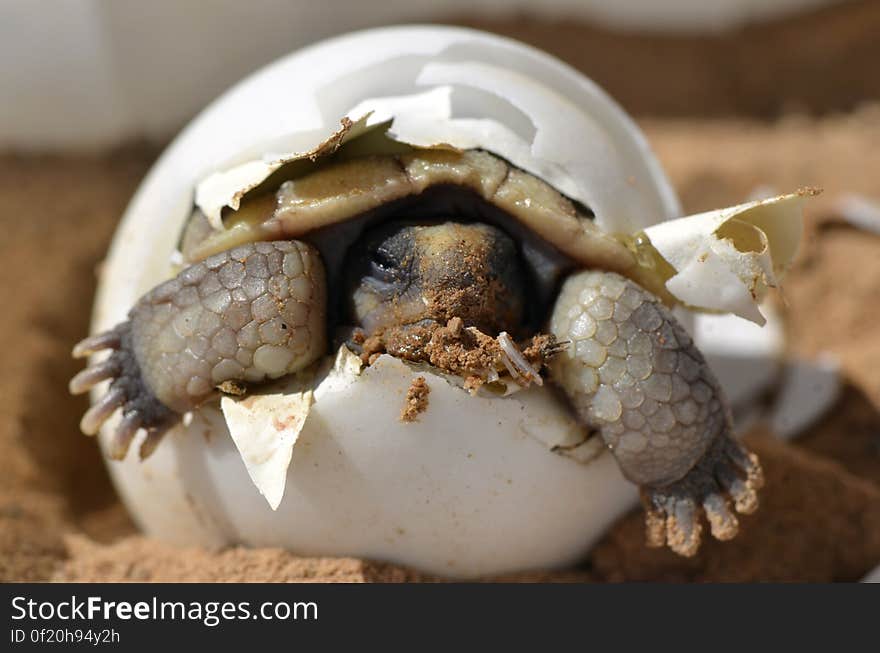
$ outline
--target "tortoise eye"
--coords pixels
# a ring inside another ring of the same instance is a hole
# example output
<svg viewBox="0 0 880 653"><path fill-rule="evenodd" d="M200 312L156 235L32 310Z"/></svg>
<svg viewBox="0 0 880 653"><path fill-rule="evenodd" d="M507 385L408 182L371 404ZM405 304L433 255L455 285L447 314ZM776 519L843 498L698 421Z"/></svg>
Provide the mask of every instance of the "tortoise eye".
<svg viewBox="0 0 880 653"><path fill-rule="evenodd" d="M373 263L381 269L391 270L397 267L397 262L391 253L381 246L375 250L373 257Z"/></svg>
<svg viewBox="0 0 880 653"><path fill-rule="evenodd" d="M383 247L378 247L372 254L370 263L371 275L387 283L395 281L400 272L400 266L393 254Z"/></svg>

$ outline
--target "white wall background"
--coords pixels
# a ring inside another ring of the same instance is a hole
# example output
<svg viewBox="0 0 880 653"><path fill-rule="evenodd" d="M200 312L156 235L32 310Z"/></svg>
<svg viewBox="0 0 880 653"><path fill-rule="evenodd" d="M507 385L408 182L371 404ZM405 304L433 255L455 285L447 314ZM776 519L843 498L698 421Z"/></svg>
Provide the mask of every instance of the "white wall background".
<svg viewBox="0 0 880 653"><path fill-rule="evenodd" d="M137 136L166 138L226 87L276 57L314 41L340 32L392 23L428 21L468 13L484 16L526 12L541 16L571 16L622 29L690 31L721 30L802 8L840 0L478 0L311 0L67 0L0 0L0 148L98 148Z"/></svg>

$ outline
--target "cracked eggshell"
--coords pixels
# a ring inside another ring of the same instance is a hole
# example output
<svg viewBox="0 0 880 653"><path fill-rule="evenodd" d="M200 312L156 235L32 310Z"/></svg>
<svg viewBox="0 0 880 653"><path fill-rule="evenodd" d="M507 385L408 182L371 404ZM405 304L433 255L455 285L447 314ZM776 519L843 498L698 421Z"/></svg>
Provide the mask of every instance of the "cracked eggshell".
<svg viewBox="0 0 880 653"><path fill-rule="evenodd" d="M533 387L506 397L474 398L436 373L414 370L393 359L382 359L364 372L327 373L300 403L311 407L301 430L262 450L278 469L290 462L282 487L260 479L265 499L252 481L219 409L205 408L171 431L150 459L110 463L110 475L134 518L147 534L180 544L280 546L302 554L362 556L408 564L431 572L462 577L565 565L583 555L613 521L634 505L637 491L622 477L609 453L593 459L579 447L570 414L547 388ZM434 93L450 99L433 126L475 139L510 135L497 146L526 169L534 170L595 210L600 224L612 231L634 231L679 214L675 195L636 126L600 89L573 69L540 52L508 40L470 30L440 27L396 27L341 36L289 55L243 81L207 108L168 148L146 178L127 210L102 272L93 325L95 332L117 324L140 295L172 274L171 259L199 183L213 174L279 152L308 152L338 131L340 118L370 99L378 116L381 108L375 99ZM431 389L428 408L414 424L398 420L407 388L415 375L424 375ZM411 139L420 136L418 121L396 106ZM109 421L99 437L105 448L116 420Z"/></svg>
<svg viewBox="0 0 880 653"><path fill-rule="evenodd" d="M205 514L234 540L288 548L307 555L355 555L390 560L441 575L467 577L539 567L555 567L575 563L589 543L619 516L620 507L635 500L636 488L620 482L618 467L610 456L604 456L586 465L550 451L545 440L569 441L584 437L571 416L556 409L555 399L547 392L521 392L509 397L473 397L438 374L413 368L385 354L357 375L339 365L315 386L313 407L294 447L283 499L274 513L254 489L219 416L214 416L211 427L217 441L198 472L206 485L214 478L216 513ZM403 423L399 416L412 380L424 376L430 389L428 406L415 423ZM186 433L176 446L194 448L193 458L204 443Z"/></svg>
<svg viewBox="0 0 880 653"><path fill-rule="evenodd" d="M803 231L802 206L805 198L822 191L806 189L795 193L761 200L656 224L646 229L644 233L653 247L673 269L673 275L666 280L666 287L675 298L688 306L710 311L728 312L762 325L765 321L757 306L769 287L776 287L797 253Z"/></svg>

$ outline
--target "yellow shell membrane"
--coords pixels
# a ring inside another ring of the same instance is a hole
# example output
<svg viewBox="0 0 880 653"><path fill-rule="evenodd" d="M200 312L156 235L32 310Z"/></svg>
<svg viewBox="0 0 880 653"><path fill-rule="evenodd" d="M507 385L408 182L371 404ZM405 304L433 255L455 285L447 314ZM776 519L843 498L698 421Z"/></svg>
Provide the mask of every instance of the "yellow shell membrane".
<svg viewBox="0 0 880 653"><path fill-rule="evenodd" d="M317 229L349 220L390 202L418 195L433 186L454 186L472 191L484 201L502 210L535 235L584 267L619 272L655 293L668 303L673 303L662 284L668 271L662 269L660 257L646 257L627 235L605 233L570 200L541 180L484 151L456 151L433 149L418 149L410 152L334 159L304 175L282 182L275 192L264 192L244 197L238 210L225 217L222 231L206 232L204 218L190 225L184 240L184 256L192 262L245 243L263 240L301 238ZM203 239L192 235L196 229L204 235Z"/></svg>

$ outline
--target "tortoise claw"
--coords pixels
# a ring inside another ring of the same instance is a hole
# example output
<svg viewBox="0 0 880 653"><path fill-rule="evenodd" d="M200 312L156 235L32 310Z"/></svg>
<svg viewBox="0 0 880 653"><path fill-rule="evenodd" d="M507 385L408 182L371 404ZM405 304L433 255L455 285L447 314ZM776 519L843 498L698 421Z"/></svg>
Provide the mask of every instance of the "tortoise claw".
<svg viewBox="0 0 880 653"><path fill-rule="evenodd" d="M109 357L81 371L70 382L69 387L71 394L83 394L102 381L111 380L108 391L85 413L80 423L81 430L88 435L95 435L117 409L122 408L123 417L115 429L109 450L110 457L119 461L125 457L134 438L140 429L146 429L154 438L162 435L180 419L179 415L160 402L145 384L132 348L130 322L124 322L111 330L85 339L74 347L74 356L83 356L107 349L112 350Z"/></svg>
<svg viewBox="0 0 880 653"><path fill-rule="evenodd" d="M122 334L120 326L108 331L85 338L74 346L72 353L74 358L83 358L99 351L107 349L116 349L120 346Z"/></svg>
<svg viewBox="0 0 880 653"><path fill-rule="evenodd" d="M718 438L694 468L680 480L662 487L641 489L646 518L646 539L649 546L656 547L667 545L678 554L688 557L693 556L699 548L702 531L700 512L706 515L712 536L719 540L729 540L736 536L739 526L737 518L731 508L731 498L735 512L743 514L754 512L758 505L757 492L763 483L762 471L756 456L748 453L736 442L725 435Z"/></svg>

